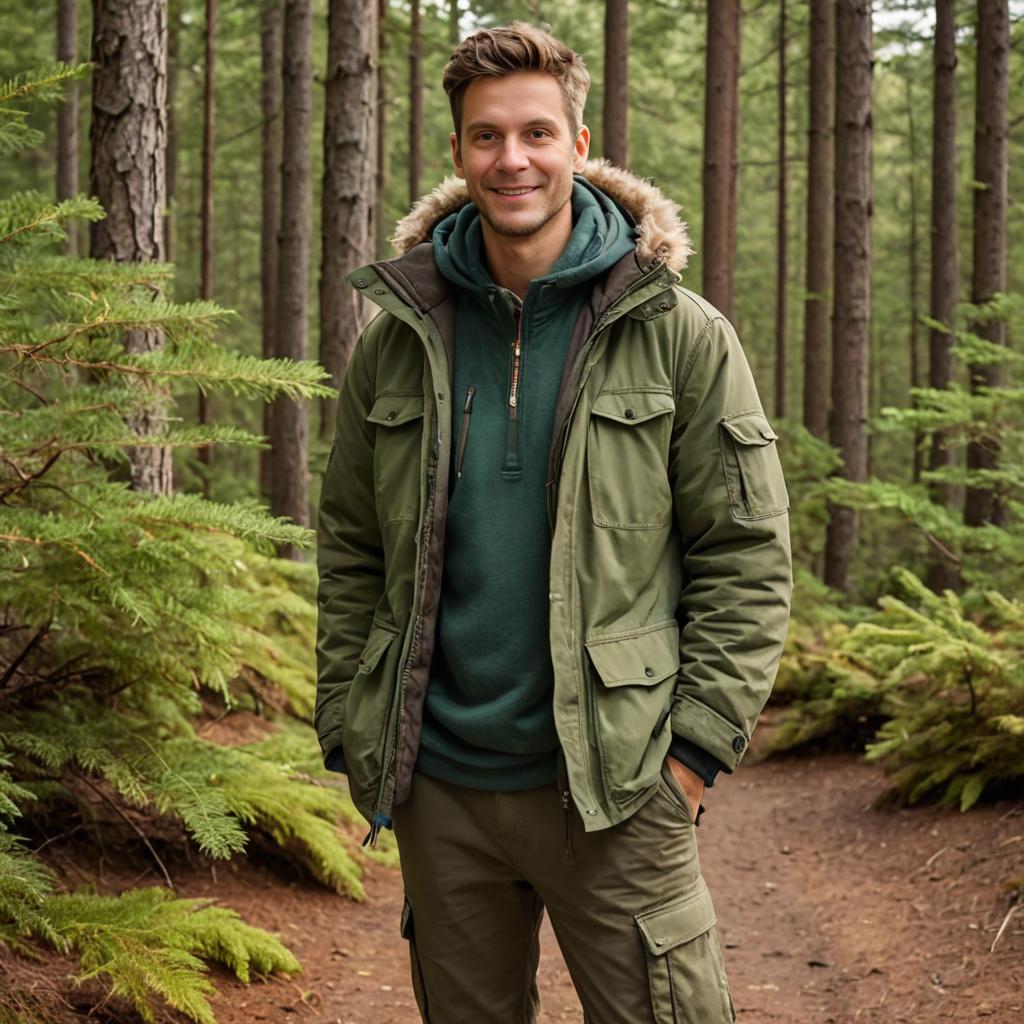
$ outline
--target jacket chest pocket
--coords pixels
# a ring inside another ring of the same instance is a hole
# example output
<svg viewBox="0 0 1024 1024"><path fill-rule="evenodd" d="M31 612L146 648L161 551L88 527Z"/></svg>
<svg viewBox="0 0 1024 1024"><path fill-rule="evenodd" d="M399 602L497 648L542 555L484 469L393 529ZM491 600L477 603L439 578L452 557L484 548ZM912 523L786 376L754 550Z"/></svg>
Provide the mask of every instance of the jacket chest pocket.
<svg viewBox="0 0 1024 1024"><path fill-rule="evenodd" d="M415 521L418 517L422 430L424 411L424 394L391 394L378 396L366 418L367 422L375 424L377 429L373 457L375 494L379 520L383 524L410 520Z"/></svg>
<svg viewBox="0 0 1024 1024"><path fill-rule="evenodd" d="M587 462L592 518L596 526L621 529L662 529L671 523L673 505L667 467L669 447L675 405L671 393L639 390L623 390L598 394L591 410L588 435Z"/></svg>

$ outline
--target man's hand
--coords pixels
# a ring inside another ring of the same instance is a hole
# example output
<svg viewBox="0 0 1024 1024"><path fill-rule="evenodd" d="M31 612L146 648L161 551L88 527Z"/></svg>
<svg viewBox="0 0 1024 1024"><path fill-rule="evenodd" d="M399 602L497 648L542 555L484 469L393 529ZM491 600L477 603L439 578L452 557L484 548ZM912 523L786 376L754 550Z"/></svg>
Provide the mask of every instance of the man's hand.
<svg viewBox="0 0 1024 1024"><path fill-rule="evenodd" d="M691 809L691 818L695 823L705 787L705 783L702 778L696 774L685 765L670 755L667 755L667 762L674 778L688 798Z"/></svg>

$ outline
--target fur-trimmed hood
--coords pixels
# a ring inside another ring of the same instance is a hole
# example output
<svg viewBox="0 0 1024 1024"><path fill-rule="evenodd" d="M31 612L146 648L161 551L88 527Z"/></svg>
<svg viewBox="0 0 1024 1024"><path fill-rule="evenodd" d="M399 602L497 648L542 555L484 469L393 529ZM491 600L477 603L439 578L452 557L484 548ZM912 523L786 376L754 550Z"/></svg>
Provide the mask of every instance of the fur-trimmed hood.
<svg viewBox="0 0 1024 1024"><path fill-rule="evenodd" d="M636 255L641 266L659 259L672 271L678 272L685 268L692 249L686 224L679 217L680 207L649 182L603 159L587 161L581 175L617 202L633 219L636 225ZM433 229L440 221L469 202L469 195L464 181L450 175L428 194L419 199L408 214L398 222L391 241L398 255L405 255L415 246L430 239Z"/></svg>

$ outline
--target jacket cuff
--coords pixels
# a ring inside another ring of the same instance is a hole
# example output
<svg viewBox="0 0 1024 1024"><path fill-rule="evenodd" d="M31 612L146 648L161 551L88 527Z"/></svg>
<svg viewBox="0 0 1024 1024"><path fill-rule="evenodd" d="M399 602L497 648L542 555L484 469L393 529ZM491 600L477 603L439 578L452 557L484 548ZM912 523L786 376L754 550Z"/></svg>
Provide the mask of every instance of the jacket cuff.
<svg viewBox="0 0 1024 1024"><path fill-rule="evenodd" d="M324 761L325 768L331 771L347 774L347 766L342 746L338 746L334 748L325 756Z"/></svg>
<svg viewBox="0 0 1024 1024"><path fill-rule="evenodd" d="M677 693L671 712L670 725L673 736L685 738L718 760L725 771L730 772L736 768L748 745L749 736L732 722L706 704L687 693Z"/></svg>
<svg viewBox="0 0 1024 1024"><path fill-rule="evenodd" d="M669 750L672 757L679 761L704 780L705 786L709 788L713 786L716 775L722 770L730 771L719 760L699 746L689 740L679 736L673 735Z"/></svg>

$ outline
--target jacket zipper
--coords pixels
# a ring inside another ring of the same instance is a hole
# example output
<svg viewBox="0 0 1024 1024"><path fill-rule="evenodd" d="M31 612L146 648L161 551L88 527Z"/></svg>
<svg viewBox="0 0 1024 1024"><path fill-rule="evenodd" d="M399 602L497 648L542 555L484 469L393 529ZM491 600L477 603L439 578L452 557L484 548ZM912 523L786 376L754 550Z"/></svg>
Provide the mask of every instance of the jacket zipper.
<svg viewBox="0 0 1024 1024"><path fill-rule="evenodd" d="M477 388L472 385L468 385L460 431L457 453L456 472L456 480L461 479L466 444L468 436L473 401Z"/></svg>

